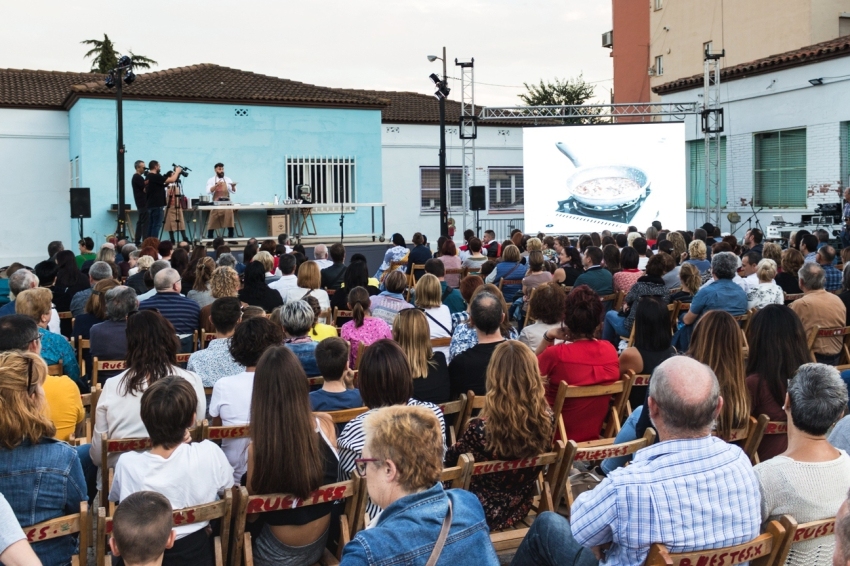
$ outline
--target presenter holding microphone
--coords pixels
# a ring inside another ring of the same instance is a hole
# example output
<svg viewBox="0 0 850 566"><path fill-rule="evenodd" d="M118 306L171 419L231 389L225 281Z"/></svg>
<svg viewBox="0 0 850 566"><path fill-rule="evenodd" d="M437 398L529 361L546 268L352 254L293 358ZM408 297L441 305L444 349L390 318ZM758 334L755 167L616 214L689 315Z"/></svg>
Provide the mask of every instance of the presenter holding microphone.
<svg viewBox="0 0 850 566"><path fill-rule="evenodd" d="M212 194L213 201L230 201L230 194L236 192L236 183L224 175L224 164L218 163L214 166L215 175L207 181L207 192ZM225 209L221 210L214 210L210 212L207 228L207 237L211 239L214 238L214 230L221 228L228 228L228 237L234 238L234 214L233 210Z"/></svg>

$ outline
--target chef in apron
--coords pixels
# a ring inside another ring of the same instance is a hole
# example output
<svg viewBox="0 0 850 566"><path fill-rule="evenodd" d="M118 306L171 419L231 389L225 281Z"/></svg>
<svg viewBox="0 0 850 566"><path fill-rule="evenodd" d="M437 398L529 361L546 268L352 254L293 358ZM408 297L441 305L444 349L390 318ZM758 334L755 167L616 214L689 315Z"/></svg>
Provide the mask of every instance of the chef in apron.
<svg viewBox="0 0 850 566"><path fill-rule="evenodd" d="M217 163L214 168L216 175L209 179L207 183L207 192L212 194L212 201L226 201L230 200L230 194L236 192L236 183L224 175L224 165L221 163ZM221 228L228 228L228 237L234 238L234 214L233 210L224 208L220 210L214 210L210 212L207 228L207 237L211 239L214 238L214 230Z"/></svg>
<svg viewBox="0 0 850 566"><path fill-rule="evenodd" d="M167 185L166 193L167 199L167 206L163 230L169 232L169 239L173 242L177 242L174 238L174 231L178 232L182 235L183 241L188 241L185 230L186 226L184 220L183 210L185 206L182 191L182 187L181 182L177 181Z"/></svg>

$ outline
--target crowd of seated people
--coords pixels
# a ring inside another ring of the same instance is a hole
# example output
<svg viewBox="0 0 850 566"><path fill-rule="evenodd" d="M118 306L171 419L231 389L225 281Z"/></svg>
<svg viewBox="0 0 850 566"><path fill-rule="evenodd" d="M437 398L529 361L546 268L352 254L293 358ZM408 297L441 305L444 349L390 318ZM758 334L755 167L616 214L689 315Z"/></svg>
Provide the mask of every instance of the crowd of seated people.
<svg viewBox="0 0 850 566"><path fill-rule="evenodd" d="M28 545L17 536L19 528L80 511L80 502L116 504L110 550L125 563L212 564L213 523L170 524L170 510L216 501L234 486L244 485L250 494L288 493L305 499L318 487L360 476L368 493L366 512L372 527L357 533L341 552L342 564L426 561L444 529L440 560L498 564L488 533L532 524L515 555L513 564L642 564L652 543L664 543L671 553L726 547L749 541L785 514L802 523L838 517L834 534L791 546L788 564L821 564L850 562L849 469L850 429L847 388L845 340L840 331L817 336L814 329L842 329L847 325L850 272L835 268L837 252L817 235L795 233L786 251L751 229L740 242L707 225L693 232L664 230L658 225L641 232L587 234L577 239L514 232L500 245L493 234L466 234L463 246L442 237L433 250L422 232L413 235L413 250L396 234L374 279L361 253L347 259L344 245L317 246L311 260L299 246L249 241L239 262L224 242L193 249L157 241L100 247L84 240L78 257L51 244L50 258L33 268L9 267L10 307L0 309L0 562L67 564L77 551L74 534ZM635 440L652 428L658 440L632 455L592 463L598 485L575 498L568 514L559 500L551 513L536 513L542 467L517 468L473 477L467 490L439 483L440 469L458 465L465 453L477 461L529 459L552 450L556 439L580 443L599 440L612 419L611 396L566 398L559 415L553 410L561 382L573 388L614 384L629 372L647 377L630 391L613 443ZM325 503L249 516L256 564L313 564L336 542L339 504ZM738 436L763 414L784 432L765 435L750 458ZM201 442L197 431L206 418L210 426L247 426L250 437ZM469 392L483 399L466 423L439 408ZM150 449L104 456L101 439L149 438ZM122 361L121 369L100 372L92 384L92 359ZM337 425L326 412L362 410L361 414ZM80 395L94 391L89 418ZM333 308L351 311L351 318L334 317Z"/></svg>

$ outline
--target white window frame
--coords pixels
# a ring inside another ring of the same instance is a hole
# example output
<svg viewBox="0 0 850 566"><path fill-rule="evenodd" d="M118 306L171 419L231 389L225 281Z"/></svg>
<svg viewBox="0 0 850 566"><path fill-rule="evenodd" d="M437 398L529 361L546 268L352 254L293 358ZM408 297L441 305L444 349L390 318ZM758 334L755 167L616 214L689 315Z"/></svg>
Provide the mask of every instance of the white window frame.
<svg viewBox="0 0 850 566"><path fill-rule="evenodd" d="M70 168L70 187L81 187L80 160L79 156L77 156L69 162Z"/></svg>
<svg viewBox="0 0 850 566"><path fill-rule="evenodd" d="M663 7L663 0L654 0L654 10L657 11L662 9Z"/></svg>
<svg viewBox="0 0 850 566"><path fill-rule="evenodd" d="M306 184L311 187L313 202L316 206L312 212L338 212L340 205L345 205L356 202L356 157L298 156L287 156L285 160L286 169L284 199L299 199L298 185ZM354 207L343 206L346 211L353 211Z"/></svg>
<svg viewBox="0 0 850 566"><path fill-rule="evenodd" d="M463 211L463 167L451 166L446 166L446 181L448 204L448 211ZM439 166L420 166L420 213L439 213L439 187L424 188L424 172L430 172L437 171L437 180L439 181ZM428 199L431 203L431 206L423 206L423 203L425 191L431 191L433 198L429 196ZM452 176L457 175L455 186L452 186Z"/></svg>
<svg viewBox="0 0 850 566"><path fill-rule="evenodd" d="M655 56L655 72L656 76L662 76L664 72L663 55Z"/></svg>
<svg viewBox="0 0 850 566"><path fill-rule="evenodd" d="M524 210L524 176L522 167L488 167L488 212L492 213L513 212L520 212ZM511 207L494 207L494 204L501 202L502 190L509 190L511 197L509 204L515 203L518 199L517 195L517 191L522 191L523 204ZM491 176L494 171L504 172L510 177L510 187L501 187L502 180L499 179L495 180L498 186L492 186L493 180ZM523 176L522 186L517 187L516 184L518 176ZM498 198L494 199L494 193Z"/></svg>

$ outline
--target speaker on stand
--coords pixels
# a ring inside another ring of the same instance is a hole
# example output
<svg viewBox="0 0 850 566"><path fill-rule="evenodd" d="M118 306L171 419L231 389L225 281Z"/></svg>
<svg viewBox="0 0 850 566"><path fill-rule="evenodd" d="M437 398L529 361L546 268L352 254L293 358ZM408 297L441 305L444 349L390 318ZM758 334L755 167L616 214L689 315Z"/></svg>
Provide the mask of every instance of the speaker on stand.
<svg viewBox="0 0 850 566"><path fill-rule="evenodd" d="M480 237L480 232L479 211L486 210L485 191L485 186L481 185L469 187L470 194L469 195L470 210L475 211L475 227L476 237Z"/></svg>
<svg viewBox="0 0 850 566"><path fill-rule="evenodd" d="M90 188L70 188L70 214L72 219L78 219L79 223L79 235L82 240L84 236L83 218L91 218Z"/></svg>

